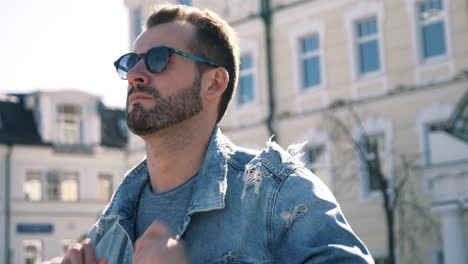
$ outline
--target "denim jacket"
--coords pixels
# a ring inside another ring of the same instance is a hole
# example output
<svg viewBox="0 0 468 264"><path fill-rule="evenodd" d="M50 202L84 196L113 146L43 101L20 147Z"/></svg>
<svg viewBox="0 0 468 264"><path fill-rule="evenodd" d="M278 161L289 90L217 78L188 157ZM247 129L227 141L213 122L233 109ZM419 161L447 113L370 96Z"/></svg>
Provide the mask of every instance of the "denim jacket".
<svg viewBox="0 0 468 264"><path fill-rule="evenodd" d="M345 219L337 202L332 194L322 181L304 167L295 154L291 154L273 142L269 142L266 148L258 152L235 146L215 127L202 165L195 182L191 202L182 225L177 227L176 236L184 240L190 263L324 263L374 263L366 247L355 234ZM95 246L98 259L106 257L109 264L123 263L128 264L132 262L135 242L135 221L139 198L148 177L147 162L143 161L128 173L114 194L111 201L89 234Z"/></svg>

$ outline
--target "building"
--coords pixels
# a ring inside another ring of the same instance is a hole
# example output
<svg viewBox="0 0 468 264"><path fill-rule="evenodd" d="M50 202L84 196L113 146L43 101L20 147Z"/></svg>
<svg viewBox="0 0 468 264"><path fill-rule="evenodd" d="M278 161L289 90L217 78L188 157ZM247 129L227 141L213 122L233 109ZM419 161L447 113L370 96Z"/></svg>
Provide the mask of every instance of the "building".
<svg viewBox="0 0 468 264"><path fill-rule="evenodd" d="M59 91L57 92L39 92L28 94L16 94L0 95L0 235L0 251L1 263L37 263L50 258L63 255L67 248L86 234L95 222L128 168L126 151L127 141L127 130L124 110L107 109L101 102L99 98L85 93L73 91ZM10 249L10 262L7 261L6 248Z"/></svg>
<svg viewBox="0 0 468 264"><path fill-rule="evenodd" d="M365 167L375 163L389 183L388 193L400 197L395 213L396 243L393 250L398 263L467 263L468 220L466 216L468 205L468 106L468 2L464 0L191 0L178 3L209 8L217 12L234 26L241 39L241 66L238 90L220 127L238 145L260 149L273 133L282 146L305 142L303 160L334 192L355 232L363 239L378 263L387 263L390 252L387 248L387 228L382 207L383 199L376 176ZM123 111L107 109L100 103L99 98L79 92L62 91L0 96L0 235L0 256L3 262L9 247L12 263L33 263L62 254L65 249L89 230L128 168L140 161L144 153L144 143L135 136L127 133ZM125 0L131 19L130 33L133 40L142 30L142 25L153 4L163 2L159 0ZM364 138L371 146L363 157L356 147Z"/></svg>
<svg viewBox="0 0 468 264"><path fill-rule="evenodd" d="M390 252L387 248L387 228L382 207L383 198L374 175L366 172L362 156L358 155L354 144L365 137L376 149L367 151L368 156L378 157L382 173L389 182L389 193L399 197L396 213L396 245L393 251L398 263L467 263L468 220L465 216L468 206L468 142L443 128L468 88L468 2L463 0L194 0L179 3L212 9L233 25L239 34L241 41L241 68L237 93L221 125L226 134L237 144L249 147L261 148L273 132L282 146L306 141L303 160L334 192L353 228L369 247L377 263L386 263ZM148 15L153 4L167 2L156 0L125 0L131 17L132 41L141 32L143 22Z"/></svg>

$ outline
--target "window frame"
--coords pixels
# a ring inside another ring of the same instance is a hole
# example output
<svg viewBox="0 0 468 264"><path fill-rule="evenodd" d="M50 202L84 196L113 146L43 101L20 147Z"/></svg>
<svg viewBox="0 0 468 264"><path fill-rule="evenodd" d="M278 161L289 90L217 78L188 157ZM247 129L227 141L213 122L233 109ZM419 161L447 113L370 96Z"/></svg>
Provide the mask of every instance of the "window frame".
<svg viewBox="0 0 468 264"><path fill-rule="evenodd" d="M385 14L384 1L365 2L360 1L345 13L344 25L348 38L347 44L348 48L348 53L350 64L349 69L350 79L352 80L351 89L353 99L363 99L383 95L389 91L389 86L386 74L387 68L386 63L387 59L385 55L386 48L385 29L384 24ZM357 43L356 40L356 28L355 23L375 16L378 30L378 49L380 64L380 70L361 75L360 72L360 63ZM368 92L367 87L377 87Z"/></svg>
<svg viewBox="0 0 468 264"><path fill-rule="evenodd" d="M44 195L46 201L61 202L65 202L72 203L80 201L80 188L79 175L80 175L78 171L51 170L46 173L45 178L45 185L44 189L45 191ZM65 199L62 193L63 183L66 179L71 179L76 180L76 199ZM52 187L50 184L50 178L56 177L57 181L57 185L56 187L58 191L57 198L53 197L50 191Z"/></svg>
<svg viewBox="0 0 468 264"><path fill-rule="evenodd" d="M107 202L109 202L112 196L114 191L113 180L113 175L110 173L99 173L98 176L98 195L97 200ZM109 190L108 197L106 197L104 198L101 192L101 181L102 179L106 179L109 180Z"/></svg>
<svg viewBox="0 0 468 264"><path fill-rule="evenodd" d="M246 56L250 56L251 58L251 65L252 66L247 69L241 69L239 66L238 88L239 89L236 93L236 99L235 97L237 107L241 108L252 104L256 101L256 80L257 78L255 68L256 70L256 64L255 57L252 52L246 52L240 55L239 62L241 61L242 57ZM246 76L251 74L252 78L252 99L247 101L243 101L239 98L241 98L240 82L241 78Z"/></svg>
<svg viewBox="0 0 468 264"><path fill-rule="evenodd" d="M292 55L290 59L292 66L293 82L295 94L295 112L300 113L317 109L321 109L327 106L330 102L327 87L327 70L325 66L327 61L327 57L324 50L326 40L325 21L320 19L309 19L307 18L289 30L289 42ZM320 77L321 81L320 85L303 88L303 66L301 40L310 36L317 36L318 38L320 69ZM311 102L315 102L312 105Z"/></svg>
<svg viewBox="0 0 468 264"><path fill-rule="evenodd" d="M432 1L434 0L416 0L414 4L415 6L415 15L416 29L417 27L416 33L418 41L418 47L417 51L420 62L423 63L432 61L436 61L449 55L448 38L449 40L448 29L448 20L446 0L441 0L443 8L441 13L438 18L429 21L421 22L419 16L420 16L419 12L419 8L421 4ZM438 55L429 57L425 57L425 43L423 37L423 27L434 24L442 21L444 31L445 53Z"/></svg>
<svg viewBox="0 0 468 264"><path fill-rule="evenodd" d="M309 129L311 130L306 131L303 135L295 140L295 142L304 142L303 144L299 144L299 146L302 145L302 149L298 152L302 153L301 160L304 164L306 168L310 169L310 162L308 161L308 157L304 154L304 150L310 148L314 148L319 146L323 147L323 163L319 164L318 168L326 170L327 175L316 175L320 178L325 182L333 194L336 190L335 182L333 165L332 160L332 153L334 145L333 141L328 131L313 129Z"/></svg>
<svg viewBox="0 0 468 264"><path fill-rule="evenodd" d="M382 40L382 35L381 30L378 19L377 15L368 15L355 20L353 26L354 30L353 35L354 33L354 50L355 54L354 54L356 66L356 71L357 69L356 76L359 78L365 78L369 76L377 75L383 72L382 69L382 55L383 51L381 50ZM363 62L361 52L361 44L372 42L370 41L377 41L378 49L377 48L378 64L378 69L373 71L365 72L362 71L363 66ZM376 24L376 30L378 31L369 36L362 36L364 37L359 36L359 31L358 29L360 24L366 22L371 19L374 19Z"/></svg>
<svg viewBox="0 0 468 264"><path fill-rule="evenodd" d="M80 104L72 103L58 103L56 109L56 122L58 129L58 143L62 145L84 145L84 133L83 108ZM68 113L65 110L66 107L70 107L74 108L79 111L75 113ZM70 137L70 132L75 136Z"/></svg>
<svg viewBox="0 0 468 264"><path fill-rule="evenodd" d="M409 13L412 20L411 26L412 30L413 42L412 42L414 61L415 65L417 65L417 70L416 77L418 84L423 83L419 76L421 71L427 70L425 66L431 67L438 64L448 63L451 73L448 75L453 75L454 67L454 62L452 56L452 52L451 25L450 12L449 12L451 4L451 0L442 0L445 11L444 22L444 26L446 46L446 54L442 56L439 56L428 59L424 59L423 54L421 34L419 23L419 18L418 7L419 3L427 1L428 0L406 0L407 10Z"/></svg>
<svg viewBox="0 0 468 264"><path fill-rule="evenodd" d="M395 179L393 158L393 144L394 140L393 121L377 116L372 116L362 121L362 123L353 127L351 133L354 140L362 143L362 137L366 135L383 134L385 143L385 154L386 164L385 168L381 167L382 171L387 178L389 184L388 188L390 189L394 187L395 183ZM360 198L361 202L369 202L382 198L381 192L377 190L370 190L369 185L369 181L365 171L366 167L364 165L361 154L360 152L358 155L358 172L360 187Z"/></svg>
<svg viewBox="0 0 468 264"><path fill-rule="evenodd" d="M39 170L26 170L24 177L23 185L23 189L24 199L29 202L34 202L43 201L44 199L44 183L42 178L42 172ZM38 179L40 186L40 195L39 199L32 199L28 197L25 189L26 189L27 182L31 179L29 178L36 178L37 181Z"/></svg>
<svg viewBox="0 0 468 264"><path fill-rule="evenodd" d="M298 61L300 69L299 73L300 77L300 89L304 92L310 89L318 88L322 86L323 80L322 73L323 69L322 65L323 61L322 55L323 56L321 41L320 36L317 32L312 34L306 34L298 38ZM319 68L318 66L319 74L318 72L320 82L311 86L306 86L305 82L305 71L304 64L305 60L310 59L319 58ZM316 50L310 51L303 51L303 47L302 45L304 40L309 38L317 38L318 46Z"/></svg>
<svg viewBox="0 0 468 264"><path fill-rule="evenodd" d="M370 150L365 150L368 156L369 155L378 156L381 161L382 158L388 159L387 155L388 156L386 140L386 136L384 132L376 132L372 133L367 133L366 137L368 141L368 144L371 144L371 138L376 138L378 144L377 147L377 155L373 153L369 153ZM363 178L364 192L368 194L379 192L381 191L378 187L374 188L372 182L373 182L372 175L368 174L369 173L366 162L361 159L360 161L362 164L362 171L361 171ZM386 166L388 162L386 159L384 164L380 161L379 162L380 168L384 174L387 170L388 166ZM374 181L378 180L376 178ZM360 142L364 143L363 141Z"/></svg>

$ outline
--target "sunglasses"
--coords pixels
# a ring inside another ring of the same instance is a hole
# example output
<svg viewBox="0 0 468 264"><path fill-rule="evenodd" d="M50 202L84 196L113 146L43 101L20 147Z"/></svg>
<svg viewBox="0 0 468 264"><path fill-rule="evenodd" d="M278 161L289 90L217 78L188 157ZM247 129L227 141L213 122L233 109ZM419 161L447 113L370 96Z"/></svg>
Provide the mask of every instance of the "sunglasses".
<svg viewBox="0 0 468 264"><path fill-rule="evenodd" d="M172 48L164 46L158 46L150 49L148 52L140 54L133 53L129 53L122 56L116 61L114 62L117 72L122 79L127 80L127 74L138 62L142 58L144 58L146 68L153 73L159 73L163 71L167 66L169 59L172 54L176 54L193 60L199 62L207 64L214 67L222 67L215 63L179 50Z"/></svg>

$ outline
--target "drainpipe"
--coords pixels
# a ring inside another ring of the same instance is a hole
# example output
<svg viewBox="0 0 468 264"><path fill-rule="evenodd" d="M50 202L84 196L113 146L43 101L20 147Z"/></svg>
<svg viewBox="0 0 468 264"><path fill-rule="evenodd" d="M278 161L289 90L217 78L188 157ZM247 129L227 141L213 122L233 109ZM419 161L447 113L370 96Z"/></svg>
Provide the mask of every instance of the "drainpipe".
<svg viewBox="0 0 468 264"><path fill-rule="evenodd" d="M266 125L268 129L271 136L274 136L276 141L279 141L279 137L275 130L274 125L276 110L275 94L273 72L273 61L272 42L271 38L272 32L272 15L271 4L270 0L261 0L261 17L264 24L265 30L266 54L267 63L266 64L267 68L268 90L268 98L269 112L268 116L266 120Z"/></svg>
<svg viewBox="0 0 468 264"><path fill-rule="evenodd" d="M10 222L11 212L10 193L11 165L12 143L8 141L7 145L8 149L5 158L5 187L4 191L5 197L5 260L4 264L11 264L10 236Z"/></svg>

